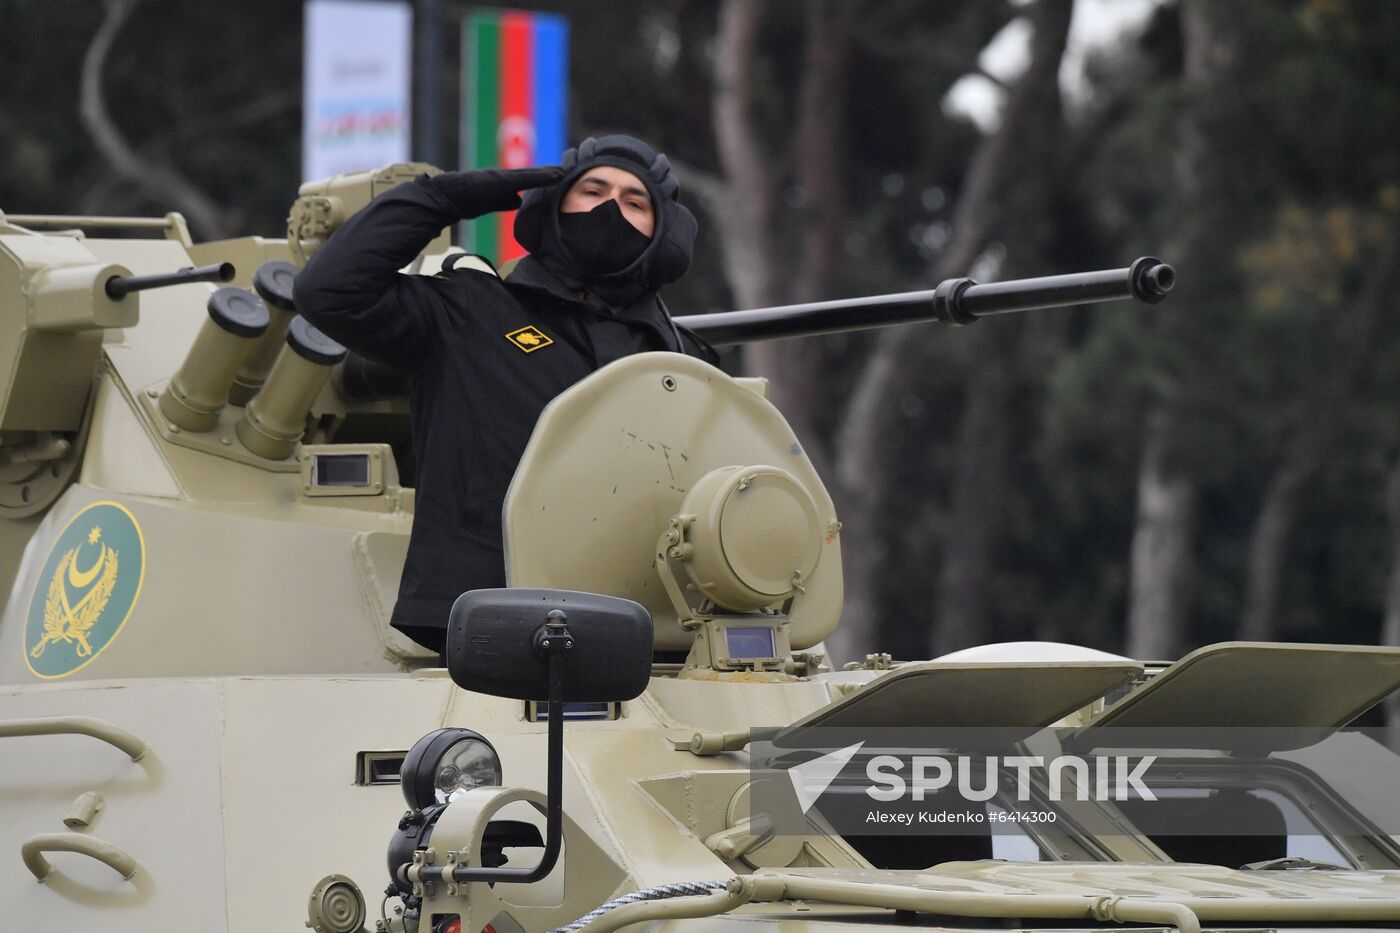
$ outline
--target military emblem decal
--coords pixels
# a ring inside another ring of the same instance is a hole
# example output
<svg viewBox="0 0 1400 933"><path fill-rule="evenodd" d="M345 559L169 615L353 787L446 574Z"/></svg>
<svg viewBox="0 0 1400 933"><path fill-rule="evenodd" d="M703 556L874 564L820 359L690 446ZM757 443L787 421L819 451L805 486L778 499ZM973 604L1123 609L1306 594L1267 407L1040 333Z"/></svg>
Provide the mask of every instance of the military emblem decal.
<svg viewBox="0 0 1400 933"><path fill-rule="evenodd" d="M534 325L529 325L504 335L506 339L523 351L529 353L550 345L555 341Z"/></svg>
<svg viewBox="0 0 1400 933"><path fill-rule="evenodd" d="M135 606L144 576L145 562L144 538L133 514L119 503L107 501L90 504L71 519L52 548L40 574L29 608L24 641L25 662L37 677L49 679L65 677L92 662L115 639Z"/></svg>

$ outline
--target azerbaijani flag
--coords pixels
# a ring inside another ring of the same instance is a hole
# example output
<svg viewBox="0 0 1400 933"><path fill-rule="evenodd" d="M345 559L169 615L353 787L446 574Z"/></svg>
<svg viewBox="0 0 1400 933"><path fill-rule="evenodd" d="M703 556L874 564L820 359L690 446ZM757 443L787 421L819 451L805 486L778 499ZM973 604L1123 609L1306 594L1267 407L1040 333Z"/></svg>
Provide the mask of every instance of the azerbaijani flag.
<svg viewBox="0 0 1400 933"><path fill-rule="evenodd" d="M472 11L463 23L462 152L466 169L489 167L515 168L558 164L566 147L566 119L568 23L562 16L505 10ZM514 212L491 215L464 223L463 248L500 264L525 254L512 235Z"/></svg>

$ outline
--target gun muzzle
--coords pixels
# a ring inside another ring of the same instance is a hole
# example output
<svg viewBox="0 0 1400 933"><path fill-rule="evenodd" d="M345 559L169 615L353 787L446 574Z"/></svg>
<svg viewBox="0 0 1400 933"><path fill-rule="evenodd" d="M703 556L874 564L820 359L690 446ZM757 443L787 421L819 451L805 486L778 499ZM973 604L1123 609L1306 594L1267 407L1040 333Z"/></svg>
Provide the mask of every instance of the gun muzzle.
<svg viewBox="0 0 1400 933"><path fill-rule="evenodd" d="M113 276L107 279L104 287L106 295L113 300L119 300L129 293L149 289L196 282L228 282L234 278L236 271L232 263L224 262L200 267L186 267L171 273L137 276Z"/></svg>

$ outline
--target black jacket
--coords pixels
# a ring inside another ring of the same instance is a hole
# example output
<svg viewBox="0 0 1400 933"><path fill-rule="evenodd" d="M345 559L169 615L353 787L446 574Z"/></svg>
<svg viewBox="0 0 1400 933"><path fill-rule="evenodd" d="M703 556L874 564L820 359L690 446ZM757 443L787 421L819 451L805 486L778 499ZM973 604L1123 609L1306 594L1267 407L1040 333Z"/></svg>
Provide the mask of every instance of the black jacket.
<svg viewBox="0 0 1400 933"><path fill-rule="evenodd" d="M294 291L297 310L323 331L353 351L411 374L411 424L418 469L414 525L392 625L423 645L441 652L450 607L459 594L469 589L504 586L501 508L507 488L541 410L557 394L609 362L642 351L679 351L716 362L714 351L672 322L653 294L616 313L569 293L538 261L526 256L507 280L465 267L430 277L398 273L441 231L463 215L426 175L377 197L340 227L296 278Z"/></svg>

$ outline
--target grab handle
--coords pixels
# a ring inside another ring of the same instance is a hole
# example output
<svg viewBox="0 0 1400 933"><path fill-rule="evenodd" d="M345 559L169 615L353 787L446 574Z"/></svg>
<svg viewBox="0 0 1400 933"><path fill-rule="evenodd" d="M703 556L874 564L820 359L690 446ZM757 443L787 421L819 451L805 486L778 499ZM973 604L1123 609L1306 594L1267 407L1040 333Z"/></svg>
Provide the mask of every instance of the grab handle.
<svg viewBox="0 0 1400 933"><path fill-rule="evenodd" d="M139 865L132 857L109 843L91 836L76 833L36 834L22 844L21 853L25 865L34 875L39 882L43 883L53 871L53 866L44 856L44 852L71 852L88 856L99 861L115 870L129 881L139 869Z"/></svg>
<svg viewBox="0 0 1400 933"><path fill-rule="evenodd" d="M44 718L8 720L0 720L0 738L11 737L64 734L79 734L91 736L114 746L129 755L132 761L140 761L147 751L148 746L144 741L104 720L83 716L63 716Z"/></svg>

